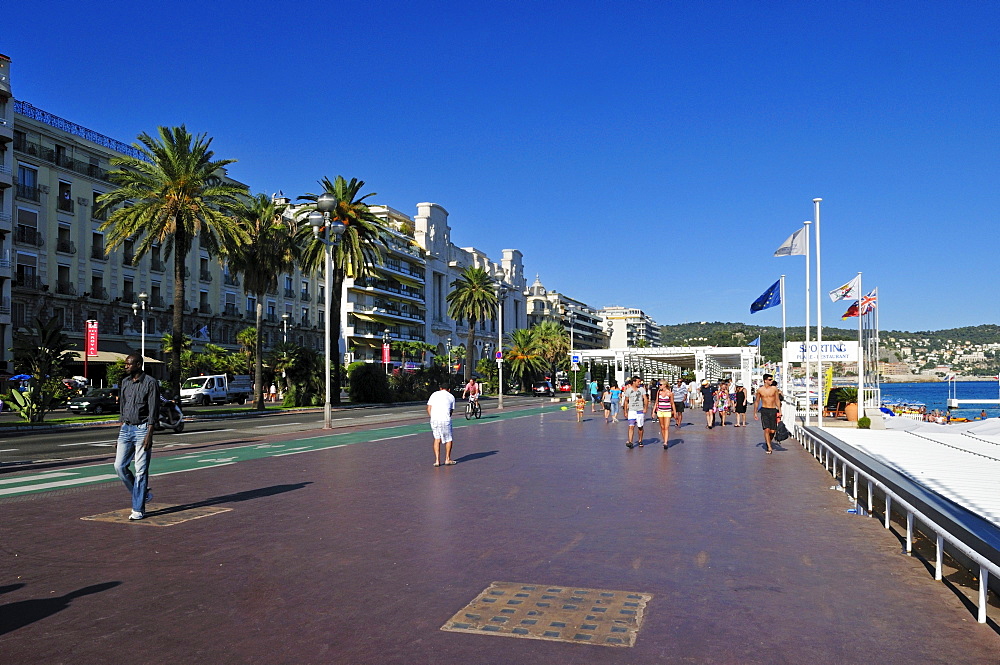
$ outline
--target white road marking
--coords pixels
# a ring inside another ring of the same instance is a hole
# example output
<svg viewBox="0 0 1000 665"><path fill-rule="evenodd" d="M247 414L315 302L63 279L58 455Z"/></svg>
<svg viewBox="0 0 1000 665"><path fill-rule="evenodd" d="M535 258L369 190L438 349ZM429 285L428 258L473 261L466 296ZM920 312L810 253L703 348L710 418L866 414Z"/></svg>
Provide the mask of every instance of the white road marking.
<svg viewBox="0 0 1000 665"><path fill-rule="evenodd" d="M212 430L198 431L192 431L172 434L172 436L185 436L195 434L211 434L221 432L235 431L231 428L227 429Z"/></svg>
<svg viewBox="0 0 1000 665"><path fill-rule="evenodd" d="M255 427L259 429L264 428L268 428L288 426L295 425L300 425L304 423L298 422L290 422L292 423L275 424L269 425L259 426Z"/></svg>
<svg viewBox="0 0 1000 665"><path fill-rule="evenodd" d="M0 452L11 452L16 451L19 449L0 449Z"/></svg>
<svg viewBox="0 0 1000 665"><path fill-rule="evenodd" d="M31 491L91 483L95 483L107 480L112 480L117 479L117 475L109 475L91 476L84 478L79 478L35 485L27 485L16 487L0 489L0 496L11 494L20 493L29 490Z"/></svg>
<svg viewBox="0 0 1000 665"><path fill-rule="evenodd" d="M112 441L92 442L82 442L63 444L57 444L61 447L79 446L88 445L94 445L98 446L109 445L117 445L117 439Z"/></svg>
<svg viewBox="0 0 1000 665"><path fill-rule="evenodd" d="M67 472L52 472L54 473L43 474L35 476L22 476L8 479L0 480L0 484L9 484L34 481L45 481L56 478L70 476L74 476L78 475L77 473Z"/></svg>

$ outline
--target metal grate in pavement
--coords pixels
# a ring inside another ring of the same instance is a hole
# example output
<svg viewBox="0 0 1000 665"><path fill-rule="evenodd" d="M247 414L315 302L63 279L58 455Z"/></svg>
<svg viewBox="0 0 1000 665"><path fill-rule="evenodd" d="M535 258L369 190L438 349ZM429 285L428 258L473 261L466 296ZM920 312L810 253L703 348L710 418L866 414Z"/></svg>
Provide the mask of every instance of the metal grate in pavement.
<svg viewBox="0 0 1000 665"><path fill-rule="evenodd" d="M90 516L82 517L83 520L119 523L161 527L172 526L197 519L231 511L233 509L215 506L201 506L186 508L170 504L148 503L144 519L131 522L128 518L131 513L129 508Z"/></svg>
<svg viewBox="0 0 1000 665"><path fill-rule="evenodd" d="M633 592L502 582L494 582L471 602L451 618L441 630L619 647L632 647L642 624L644 611L653 595Z"/></svg>

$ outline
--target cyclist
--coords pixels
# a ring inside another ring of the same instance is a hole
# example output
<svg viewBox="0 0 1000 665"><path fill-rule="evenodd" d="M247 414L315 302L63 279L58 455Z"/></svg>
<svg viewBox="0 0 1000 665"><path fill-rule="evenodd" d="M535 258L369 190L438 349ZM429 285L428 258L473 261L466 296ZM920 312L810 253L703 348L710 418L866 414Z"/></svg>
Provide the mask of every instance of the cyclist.
<svg viewBox="0 0 1000 665"><path fill-rule="evenodd" d="M479 396L481 393L481 386L474 378L470 378L470 381L465 386L462 396L464 399L468 394L469 401L470 403L478 401Z"/></svg>

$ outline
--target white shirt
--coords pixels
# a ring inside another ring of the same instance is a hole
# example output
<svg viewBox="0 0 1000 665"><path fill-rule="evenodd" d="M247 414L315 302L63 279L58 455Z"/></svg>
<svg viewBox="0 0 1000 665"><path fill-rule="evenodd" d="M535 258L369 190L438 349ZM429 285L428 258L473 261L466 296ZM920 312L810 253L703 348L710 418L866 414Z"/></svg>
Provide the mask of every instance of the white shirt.
<svg viewBox="0 0 1000 665"><path fill-rule="evenodd" d="M443 390L439 390L432 393L426 405L430 406L430 421L434 422L447 421L451 420L451 413L455 405L455 398L449 391Z"/></svg>

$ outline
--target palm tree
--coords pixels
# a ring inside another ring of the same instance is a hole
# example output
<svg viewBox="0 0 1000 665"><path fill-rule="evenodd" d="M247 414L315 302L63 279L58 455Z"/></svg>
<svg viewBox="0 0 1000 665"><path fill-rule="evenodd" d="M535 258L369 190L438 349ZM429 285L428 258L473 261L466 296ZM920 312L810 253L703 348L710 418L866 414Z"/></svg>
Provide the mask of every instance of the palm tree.
<svg viewBox="0 0 1000 665"><path fill-rule="evenodd" d="M342 375L340 344L341 297L345 277L359 278L373 273L373 266L382 264L384 251L388 244L389 233L383 221L371 213L365 201L376 193L359 194L366 182L353 178L349 181L338 175L332 183L327 177L319 182L324 192L336 198L336 207L330 214L331 220L344 224L345 230L333 251L331 284L324 285L331 290L331 311L326 313L331 323L331 343L334 350L332 366L334 388L331 397L331 403L339 404ZM301 247L301 261L303 272L324 273L326 246L315 238L309 225L301 225L298 234ZM308 193L298 199L314 202L303 207L297 215L300 221L314 209L318 194Z"/></svg>
<svg viewBox="0 0 1000 665"><path fill-rule="evenodd" d="M533 331L528 329L516 329L509 334L509 344L504 353L504 362L507 366L513 378L516 378L523 388L534 375L544 369L545 362L541 355L537 340Z"/></svg>
<svg viewBox="0 0 1000 665"><path fill-rule="evenodd" d="M494 281L485 269L477 267L467 267L457 279L451 283L452 290L446 297L448 304L448 316L457 321L468 320L469 324L466 351L473 349L476 322L492 318L497 309L498 300L493 288ZM471 379L472 364L465 362L464 379L467 383ZM466 354L471 359L472 353Z"/></svg>
<svg viewBox="0 0 1000 665"><path fill-rule="evenodd" d="M286 206L275 201L265 194L261 193L236 208L236 217L247 237L246 242L230 250L227 259L230 270L243 275L244 292L256 296L256 330L262 330L265 295L267 291L277 289L279 275L293 271L299 251L295 236L296 230L294 223L284 216ZM257 334L254 340L254 372L255 410L264 411L263 360L263 335Z"/></svg>
<svg viewBox="0 0 1000 665"><path fill-rule="evenodd" d="M551 370L551 378L554 382L558 366L568 361L569 343L569 336L566 330L558 321L546 320L534 325L531 329L536 341L540 355Z"/></svg>
<svg viewBox="0 0 1000 665"><path fill-rule="evenodd" d="M245 357L247 371L255 364L254 355L257 349L259 337L257 327L248 327L239 331L236 336L236 342L240 345L241 350Z"/></svg>
<svg viewBox="0 0 1000 665"><path fill-rule="evenodd" d="M213 255L221 255L246 237L228 212L245 187L223 180L224 167L236 160L226 159L216 160L210 147L212 140L205 134L194 136L182 125L174 128L160 127L155 138L144 132L137 137L139 143L133 144L143 157L122 156L113 158L110 163L117 168L109 172L108 179L118 187L99 197L95 212L113 211L99 229L108 230L106 252L110 252L128 240L135 240L135 256L138 260L155 245L163 244L165 257L173 253L174 289L172 335L179 338L183 333L185 302L185 263L194 239L198 236L201 246ZM171 354L170 379L174 393L179 393L181 374L181 345L176 344Z"/></svg>

